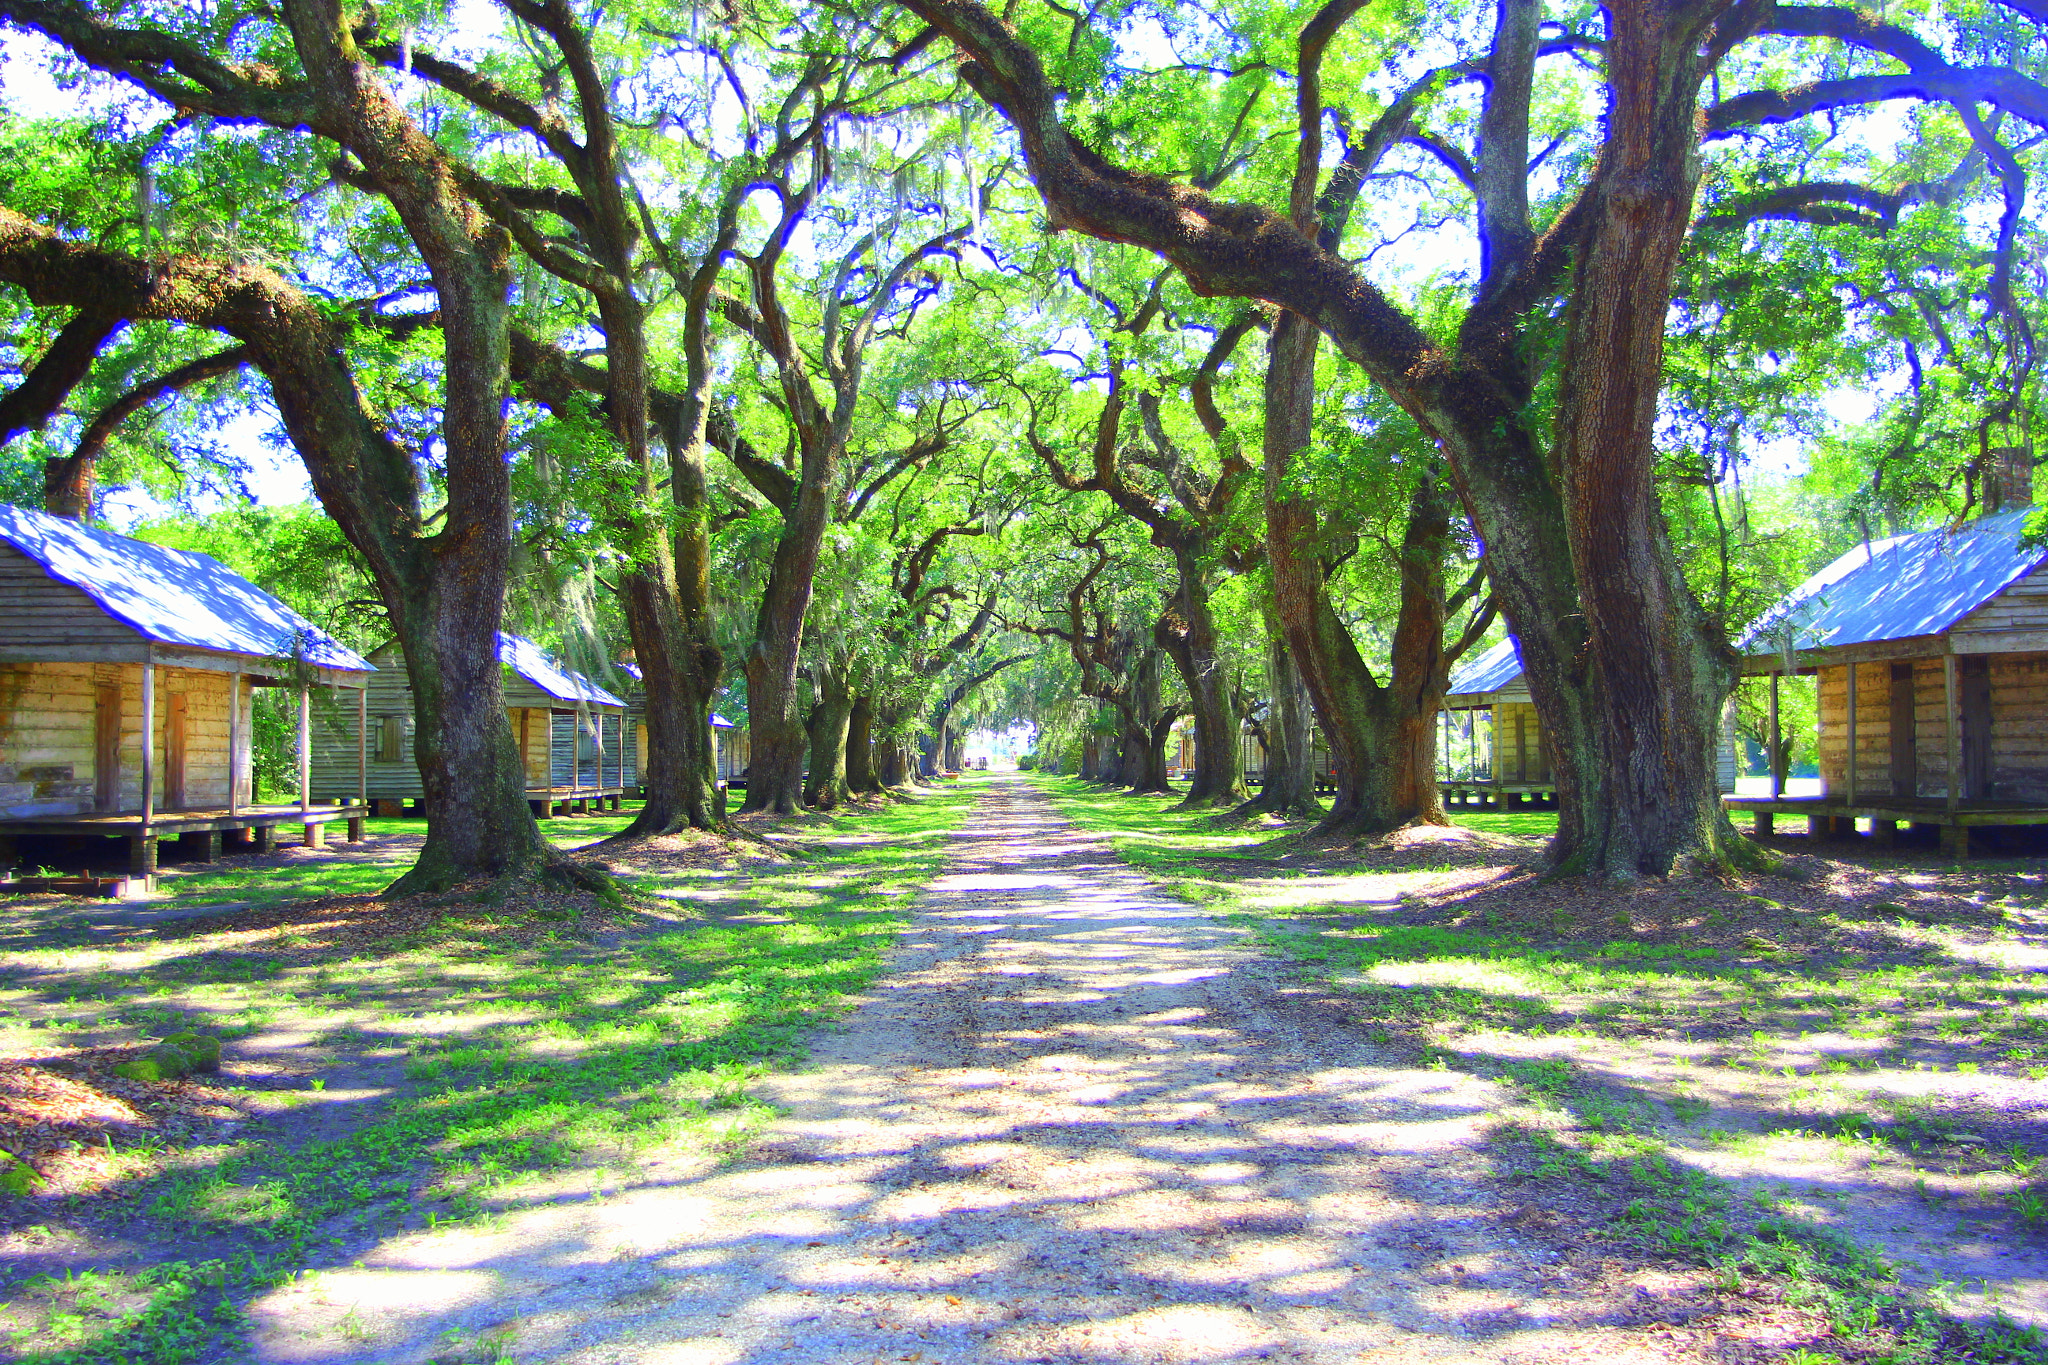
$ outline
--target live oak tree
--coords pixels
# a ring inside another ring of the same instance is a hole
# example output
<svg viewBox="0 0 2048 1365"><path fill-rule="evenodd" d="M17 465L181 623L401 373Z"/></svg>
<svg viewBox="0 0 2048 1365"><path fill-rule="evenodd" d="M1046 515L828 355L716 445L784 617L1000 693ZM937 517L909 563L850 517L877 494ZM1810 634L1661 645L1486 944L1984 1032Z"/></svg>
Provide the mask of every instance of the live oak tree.
<svg viewBox="0 0 2048 1365"><path fill-rule="evenodd" d="M1287 311L1274 336L1277 383L1303 383L1313 328L1414 418L1443 453L1453 485L1485 548L1493 591L1518 641L1561 791L1555 857L1567 868L1622 877L1666 872L1684 857L1720 858L1735 850L1713 786L1712 735L1735 668L1724 634L1686 584L1656 496L1656 432L1668 308L1708 160L1724 171L1707 211L1750 219L1893 214L1927 196L1852 179L1799 180L1799 159L1774 162L1767 128L1888 100L1933 101L1995 173L2004 208L1989 250L2000 265L1985 290L1994 307L2007 306L2025 182L2020 129L2048 125L2037 31L2028 31L1987 64L1974 34L1883 21L1847 8L1701 0L1609 6L1593 30L1548 17L1537 0L1499 0L1484 50L1425 73L1400 68L1404 15L1364 36L1344 86L1324 86L1323 62L1364 0L1334 0L1309 17L1291 51L1227 33L1206 68L1286 69L1294 82L1293 173L1266 203L1235 201L1127 165L1144 157L1144 130L1094 105L1095 143L1071 130L1069 97L1094 96L1086 71L1067 84L1074 52L1099 52L1086 25L1024 36L973 0L904 0L915 18L963 54L962 78L1009 119L1054 227L1142 246L1168 259L1198 292L1260 298ZM1344 255L1320 206L1398 148L1413 149L1456 176L1478 252L1463 313L1429 325ZM1440 115L1449 90L1474 89L1475 112L1458 136ZM1560 63L1585 63L1595 74L1575 92L1548 74ZM1745 160L1714 144L1738 137L1765 150ZM1815 79L1780 87L1775 72L1789 63ZM1034 40L1065 52L1051 75ZM1551 145L1538 153L1531 135L1547 119Z"/></svg>
<svg viewBox="0 0 2048 1365"><path fill-rule="evenodd" d="M1173 579L1152 634L1181 675L1196 736L1196 765L1185 804L1233 807L1245 799L1239 738L1242 720L1232 673L1226 666L1212 599L1220 574L1246 566L1247 536L1238 504L1254 473L1241 439L1218 411L1214 393L1220 371L1256 327L1257 315L1243 311L1212 332L1200 356L1179 375L1143 375L1128 354L1161 319L1163 277L1138 285L1135 298L1117 299L1070 270L1066 278L1108 317L1086 320L1103 331L1099 377L1103 397L1092 421L1071 441L1044 426L1038 410L1061 411L1060 392L1079 385L1060 370L1047 375L1054 392L1023 392L1031 411L1024 433L1055 485L1071 493L1099 493L1121 514L1147 529L1151 543L1171 558ZM1207 464L1194 458L1168 428L1160 388L1182 389L1214 456Z"/></svg>
<svg viewBox="0 0 2048 1365"><path fill-rule="evenodd" d="M1188 711L1185 702L1174 696L1166 677L1166 653L1158 638L1162 620L1156 597L1133 580L1135 564L1112 545L1112 523L1070 531L1062 548L1042 575L1047 594L1057 600L1038 605L1039 620L1012 621L1013 628L1065 644L1076 669L1075 690L1103 704L1114 718L1116 746L1113 772L1084 774L1110 780L1137 793L1170 793L1165 751L1174 723Z"/></svg>

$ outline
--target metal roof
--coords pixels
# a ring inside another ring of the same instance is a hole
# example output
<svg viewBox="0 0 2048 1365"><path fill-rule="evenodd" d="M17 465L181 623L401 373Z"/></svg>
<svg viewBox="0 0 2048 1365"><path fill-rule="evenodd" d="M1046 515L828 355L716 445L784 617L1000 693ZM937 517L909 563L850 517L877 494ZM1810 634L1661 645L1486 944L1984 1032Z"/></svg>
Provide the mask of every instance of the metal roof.
<svg viewBox="0 0 2048 1365"><path fill-rule="evenodd" d="M153 642L259 657L276 663L298 659L317 667L350 672L375 671L370 662L306 620L287 605L207 555L155 545L18 506L0 503L0 538L40 565L50 577L85 592L105 612Z"/></svg>
<svg viewBox="0 0 2048 1365"><path fill-rule="evenodd" d="M644 681L642 672L636 663L620 662L613 665L637 682ZM734 723L713 711L710 716L710 723L713 728L728 729L737 728Z"/></svg>
<svg viewBox="0 0 2048 1365"><path fill-rule="evenodd" d="M562 667L537 645L527 639L501 631L497 635L497 652L499 660L542 691L561 700L625 708L624 701L582 675Z"/></svg>
<svg viewBox="0 0 2048 1365"><path fill-rule="evenodd" d="M1805 649L1904 639L1942 633L2048 559L2042 548L2022 545L2022 529L2034 509L2022 508L1977 520L1954 530L1941 529L1911 533L1856 547L1813 576L1749 627L1737 647L1756 655L1780 651L1788 623L1796 633L1795 647Z"/></svg>
<svg viewBox="0 0 2048 1365"><path fill-rule="evenodd" d="M1447 683L1446 698L1470 694L1484 694L1498 691L1520 678L1522 671L1515 639L1508 637L1476 656L1466 659L1452 673Z"/></svg>

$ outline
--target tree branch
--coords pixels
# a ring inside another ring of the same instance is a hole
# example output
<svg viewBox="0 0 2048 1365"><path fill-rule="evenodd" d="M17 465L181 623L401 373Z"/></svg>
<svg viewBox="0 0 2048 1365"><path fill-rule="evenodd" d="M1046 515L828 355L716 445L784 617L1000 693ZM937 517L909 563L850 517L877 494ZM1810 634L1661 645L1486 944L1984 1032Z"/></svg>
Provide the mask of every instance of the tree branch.
<svg viewBox="0 0 2048 1365"><path fill-rule="evenodd" d="M86 378L101 346L123 325L122 318L81 310L65 324L49 347L13 390L0 399L0 446L26 431L39 431L62 406L76 386Z"/></svg>

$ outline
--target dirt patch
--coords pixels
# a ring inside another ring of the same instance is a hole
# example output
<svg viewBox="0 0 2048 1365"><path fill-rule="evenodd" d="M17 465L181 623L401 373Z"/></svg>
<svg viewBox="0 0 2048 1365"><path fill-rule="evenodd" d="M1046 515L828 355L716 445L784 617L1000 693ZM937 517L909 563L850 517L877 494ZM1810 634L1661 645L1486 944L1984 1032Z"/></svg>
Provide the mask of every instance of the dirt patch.
<svg viewBox="0 0 2048 1365"><path fill-rule="evenodd" d="M797 856L791 849L741 826L731 833L687 829L671 834L626 838L618 835L586 851L602 855L608 865L615 869L660 875L709 869L730 870L758 863L785 863Z"/></svg>
<svg viewBox="0 0 2048 1365"><path fill-rule="evenodd" d="M137 1148L154 1151L214 1135L241 1116L227 1092L197 1081L142 1082L114 1076L111 1068L148 1050L138 1047L79 1052L58 1058L0 1062L0 1147L33 1167L39 1179L32 1193L43 1198L97 1194L135 1172Z"/></svg>

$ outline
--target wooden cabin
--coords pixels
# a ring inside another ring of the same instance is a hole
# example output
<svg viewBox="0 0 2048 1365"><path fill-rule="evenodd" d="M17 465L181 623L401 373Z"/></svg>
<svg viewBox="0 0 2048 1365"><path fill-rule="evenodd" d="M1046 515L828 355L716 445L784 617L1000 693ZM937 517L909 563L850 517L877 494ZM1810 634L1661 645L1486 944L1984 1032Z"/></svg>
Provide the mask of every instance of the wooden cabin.
<svg viewBox="0 0 2048 1365"><path fill-rule="evenodd" d="M564 807L586 811L592 802L617 808L628 787L639 786L626 736L626 702L583 676L564 668L529 640L500 631L496 639L508 716L526 767L528 798L539 818L548 818ZM371 675L366 701L370 737L363 788L381 816L400 814L406 802L423 802L423 785L413 754L414 708L403 652L394 640L369 655L378 671ZM311 781L316 791L338 790L356 782L358 756L350 736L337 727L315 725Z"/></svg>
<svg viewBox="0 0 2048 1365"><path fill-rule="evenodd" d="M648 735L646 721L645 695L640 668L632 662L621 662L615 666L632 681L626 692L627 733L631 741L632 771L631 782L644 797L644 788L640 786L648 761ZM709 718L713 733L716 782L722 786L737 780L743 786L748 761L746 732L714 711Z"/></svg>
<svg viewBox="0 0 2048 1365"><path fill-rule="evenodd" d="M1183 717L1174 722L1165 745L1166 777L1171 781L1191 777L1197 762L1197 739L1191 719Z"/></svg>
<svg viewBox="0 0 2048 1365"><path fill-rule="evenodd" d="M1855 548L1816 574L1760 619L1741 640L1746 674L1770 676L1772 748L1779 744L1776 698L1782 676L1817 677L1821 792L1796 798L1781 791L1774 774L1770 795L1725 798L1730 809L1752 812L1759 832L1770 832L1776 815L1804 815L1813 835L1849 838L1866 819L1874 840L1889 845L1901 823L1934 830L1958 857L1968 856L1971 829L2048 824L2048 553L2023 541L2030 509L2023 506L1963 525L1902 535Z"/></svg>
<svg viewBox="0 0 2048 1365"><path fill-rule="evenodd" d="M220 854L224 835L238 848L269 850L278 826L298 826L306 843L318 844L331 821L346 821L350 839L361 838L361 770L354 760L328 803L312 802L307 756L314 692L341 689L347 700L328 709L352 721L351 756L359 744L363 692L374 666L265 592L208 556L157 546L27 509L0 503L0 778L0 870L23 860L54 866L105 864L109 840L126 841L126 871L146 889L155 877L161 840L176 839L184 855L208 860ZM252 688L288 686L299 691L300 791L295 804L258 804L251 787Z"/></svg>
<svg viewBox="0 0 2048 1365"><path fill-rule="evenodd" d="M1443 704L1438 750L1439 782L1446 805L1457 808L1510 807L1553 803L1557 791L1546 741L1512 636L1461 663L1451 674ZM1738 767L1733 703L1724 710L1716 751L1717 785L1724 794L1735 790Z"/></svg>

